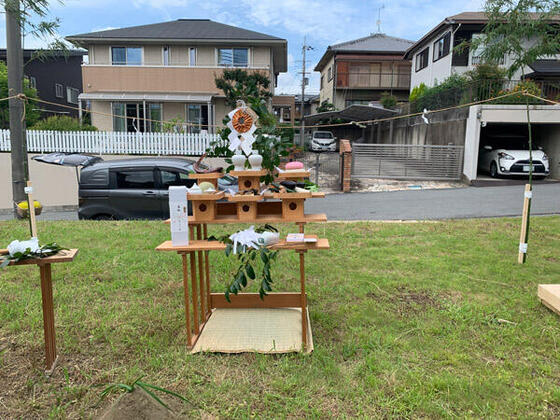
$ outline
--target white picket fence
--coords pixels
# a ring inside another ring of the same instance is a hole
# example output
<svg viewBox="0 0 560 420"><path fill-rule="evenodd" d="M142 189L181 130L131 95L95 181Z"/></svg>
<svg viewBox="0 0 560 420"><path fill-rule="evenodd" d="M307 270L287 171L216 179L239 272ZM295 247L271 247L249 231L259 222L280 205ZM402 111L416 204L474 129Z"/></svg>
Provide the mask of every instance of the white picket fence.
<svg viewBox="0 0 560 420"><path fill-rule="evenodd" d="M102 155L107 154L134 154L157 155L202 155L211 143L220 139L219 135L202 133L198 134L168 133L136 133L89 131L67 132L55 131L27 130L27 146L28 152L42 153L55 152L86 153ZM10 152L10 130L0 130L0 151Z"/></svg>

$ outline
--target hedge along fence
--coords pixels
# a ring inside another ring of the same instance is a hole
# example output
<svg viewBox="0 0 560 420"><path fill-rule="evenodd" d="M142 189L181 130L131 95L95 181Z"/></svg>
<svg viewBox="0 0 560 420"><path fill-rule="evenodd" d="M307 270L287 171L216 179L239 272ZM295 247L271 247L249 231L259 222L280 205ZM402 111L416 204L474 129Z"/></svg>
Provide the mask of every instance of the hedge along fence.
<svg viewBox="0 0 560 420"><path fill-rule="evenodd" d="M519 94L497 100L492 103L501 104L524 104L528 101L521 91L526 91L536 96L556 100L560 99L560 81L533 81L528 79L524 80L499 80L495 79L471 81L460 75L452 75L440 84L433 87L421 86L412 90L410 101L410 112L419 112L425 109L433 110L460 105L476 101L485 100L512 92L519 92ZM543 102L534 98L530 98L529 103L538 104Z"/></svg>
<svg viewBox="0 0 560 420"><path fill-rule="evenodd" d="M53 152L104 154L135 154L158 155L202 155L212 142L222 140L218 134L196 133L137 133L90 131L55 131L27 130L27 152L43 153ZM10 138L10 130L0 130L0 151L5 152L11 151Z"/></svg>

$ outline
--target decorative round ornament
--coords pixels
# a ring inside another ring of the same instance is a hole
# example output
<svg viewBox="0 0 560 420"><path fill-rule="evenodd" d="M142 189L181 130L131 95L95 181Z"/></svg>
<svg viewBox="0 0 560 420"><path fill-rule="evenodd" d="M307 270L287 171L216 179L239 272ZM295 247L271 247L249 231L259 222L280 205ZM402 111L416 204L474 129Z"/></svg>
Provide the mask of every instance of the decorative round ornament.
<svg viewBox="0 0 560 420"><path fill-rule="evenodd" d="M237 101L237 108L232 111L227 115L230 119L227 125L231 132L228 136L230 142L229 149L234 152L242 151L248 156L254 153L252 146L255 141L255 139L253 135L256 130L256 123L258 116L242 101Z"/></svg>

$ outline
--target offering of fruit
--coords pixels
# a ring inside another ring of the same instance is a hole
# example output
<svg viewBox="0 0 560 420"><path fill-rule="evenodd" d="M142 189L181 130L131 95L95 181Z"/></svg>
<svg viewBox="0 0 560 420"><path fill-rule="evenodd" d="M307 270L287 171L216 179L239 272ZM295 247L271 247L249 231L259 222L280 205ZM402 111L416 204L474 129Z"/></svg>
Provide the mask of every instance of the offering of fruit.
<svg viewBox="0 0 560 420"><path fill-rule="evenodd" d="M199 187L203 193L207 192L211 192L215 191L214 186L212 183L208 182L204 181L206 182L201 182L199 185Z"/></svg>

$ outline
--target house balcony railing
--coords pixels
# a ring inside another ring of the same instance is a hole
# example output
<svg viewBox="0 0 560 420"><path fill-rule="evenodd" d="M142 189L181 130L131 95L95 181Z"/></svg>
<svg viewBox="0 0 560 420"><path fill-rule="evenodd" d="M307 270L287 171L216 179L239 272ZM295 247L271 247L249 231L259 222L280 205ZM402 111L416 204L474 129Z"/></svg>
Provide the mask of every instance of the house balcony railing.
<svg viewBox="0 0 560 420"><path fill-rule="evenodd" d="M361 89L410 89L410 73L390 73L368 72L338 72L336 76L336 88Z"/></svg>

